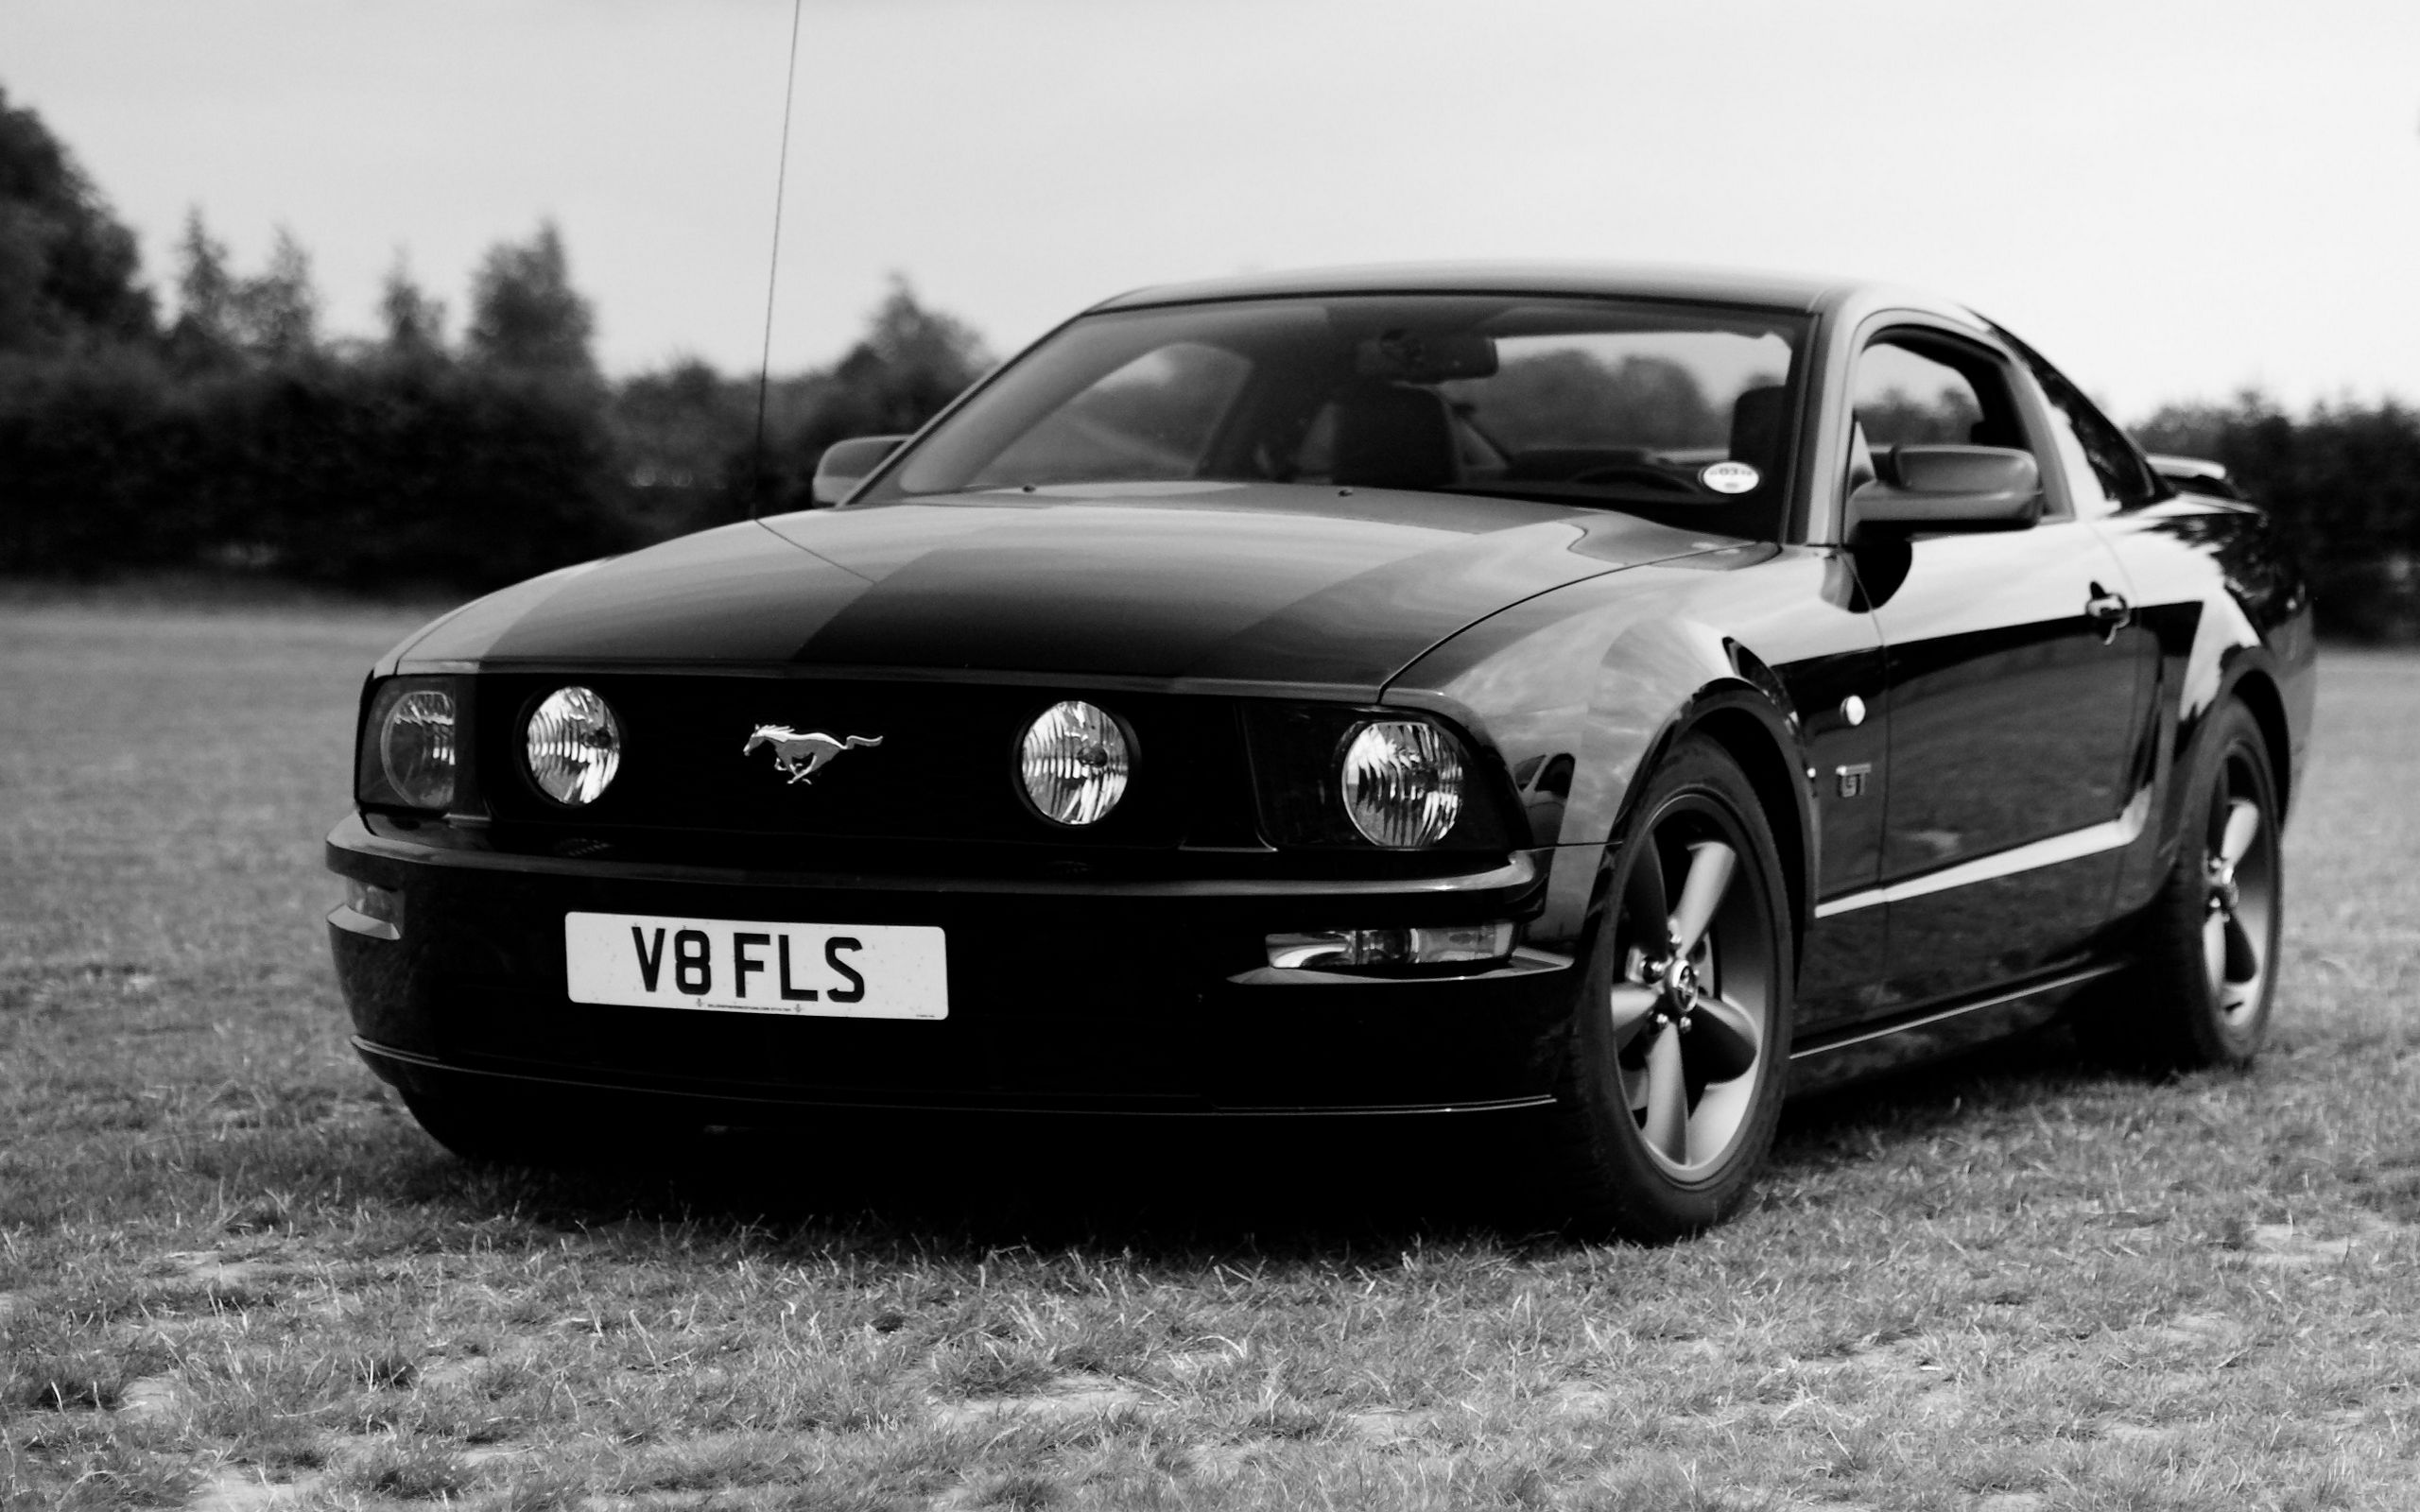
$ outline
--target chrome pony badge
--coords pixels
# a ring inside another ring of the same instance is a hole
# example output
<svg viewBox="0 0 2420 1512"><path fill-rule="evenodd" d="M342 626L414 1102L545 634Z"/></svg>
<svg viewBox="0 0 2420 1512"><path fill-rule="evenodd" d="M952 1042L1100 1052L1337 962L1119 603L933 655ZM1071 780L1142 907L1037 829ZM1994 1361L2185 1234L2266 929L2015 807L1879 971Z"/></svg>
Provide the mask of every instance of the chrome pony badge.
<svg viewBox="0 0 2420 1512"><path fill-rule="evenodd" d="M752 753L759 746L769 745L774 750L776 769L787 775L792 784L810 781L813 775L844 750L881 746L883 738L852 735L840 740L823 732L800 732L782 725L756 726L743 748L743 756Z"/></svg>

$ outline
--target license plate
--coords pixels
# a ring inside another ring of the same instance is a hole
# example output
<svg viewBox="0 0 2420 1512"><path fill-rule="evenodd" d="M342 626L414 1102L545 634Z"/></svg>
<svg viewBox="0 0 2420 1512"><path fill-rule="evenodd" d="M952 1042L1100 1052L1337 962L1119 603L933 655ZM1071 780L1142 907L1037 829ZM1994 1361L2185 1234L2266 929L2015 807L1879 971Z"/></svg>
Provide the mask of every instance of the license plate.
<svg viewBox="0 0 2420 1512"><path fill-rule="evenodd" d="M944 930L930 926L800 924L573 912L564 917L564 943L570 999L579 1003L778 1015L936 1021L948 1017Z"/></svg>

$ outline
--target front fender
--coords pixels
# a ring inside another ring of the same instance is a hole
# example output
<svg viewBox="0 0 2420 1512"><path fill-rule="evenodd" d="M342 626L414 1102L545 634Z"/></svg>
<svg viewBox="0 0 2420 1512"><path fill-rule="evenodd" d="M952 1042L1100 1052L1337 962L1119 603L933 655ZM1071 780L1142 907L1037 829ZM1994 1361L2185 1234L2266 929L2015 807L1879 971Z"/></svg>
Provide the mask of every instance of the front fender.
<svg viewBox="0 0 2420 1512"><path fill-rule="evenodd" d="M1775 665L1806 651L1792 633L1801 621L1772 608L1804 587L1810 612L1825 612L1815 593L1824 580L1820 558L1784 564L1769 547L1737 566L1785 567L1785 577L1670 563L1624 571L1517 605L1439 647L1389 685L1382 701L1436 712L1482 735L1513 782L1533 843L1557 850L1545 914L1532 925L1531 937L1554 949L1582 941L1602 855L1626 821L1640 781L1676 742L1702 729L1725 744L1765 797L1801 928L1810 903L1817 841L1805 725ZM1752 600L1765 607L1756 618L1723 612Z"/></svg>

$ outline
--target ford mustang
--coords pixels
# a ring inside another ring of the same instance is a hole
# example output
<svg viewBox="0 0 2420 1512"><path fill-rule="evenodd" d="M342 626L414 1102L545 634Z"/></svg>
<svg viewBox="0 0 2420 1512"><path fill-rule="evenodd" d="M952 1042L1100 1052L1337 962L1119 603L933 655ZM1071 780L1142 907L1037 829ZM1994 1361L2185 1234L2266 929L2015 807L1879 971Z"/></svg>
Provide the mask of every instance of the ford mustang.
<svg viewBox="0 0 2420 1512"><path fill-rule="evenodd" d="M2247 1063L2271 1016L2281 913L2280 830L2300 773L2314 689L2309 604L2297 568L2256 507L2174 487L2070 382L2015 336L1953 302L1870 284L1686 271L1511 265L1337 270L1145 289L1087 310L975 387L916 436L846 441L824 455L814 507L717 528L508 588L435 620L377 662L360 700L354 805L326 845L346 891L330 934L360 1054L439 1141L472 1159L555 1158L702 1125L765 1125L874 1108L974 1115L1230 1120L1392 1115L1484 1129L1503 1176L1572 1228L1657 1240L1699 1230L1737 1206L1767 1152L1784 1098L2068 1016L2084 1040L2157 1069Z"/></svg>

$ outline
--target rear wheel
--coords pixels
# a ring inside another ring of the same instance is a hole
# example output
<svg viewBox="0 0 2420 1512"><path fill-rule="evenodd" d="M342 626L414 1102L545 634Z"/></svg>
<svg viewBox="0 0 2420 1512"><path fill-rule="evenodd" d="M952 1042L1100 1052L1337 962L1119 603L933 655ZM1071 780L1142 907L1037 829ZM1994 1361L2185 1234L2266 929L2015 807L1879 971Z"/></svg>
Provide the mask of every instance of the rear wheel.
<svg viewBox="0 0 2420 1512"><path fill-rule="evenodd" d="M2256 720L2240 702L2216 711L2195 770L2186 829L2163 889L2145 914L2141 966L2113 991L2089 1007L2081 1026L2100 1049L2125 1063L2158 1072L2250 1064L2264 1039L2272 1008L2282 910L2282 868L2274 781L2265 740Z"/></svg>
<svg viewBox="0 0 2420 1512"><path fill-rule="evenodd" d="M1651 778L1609 868L1558 1094L1551 1171L1559 1205L1575 1227L1653 1243L1696 1232L1728 1216L1742 1202L1771 1143L1786 1084L1792 975L1780 863L1768 823L1745 775L1718 745L1692 738Z"/></svg>

